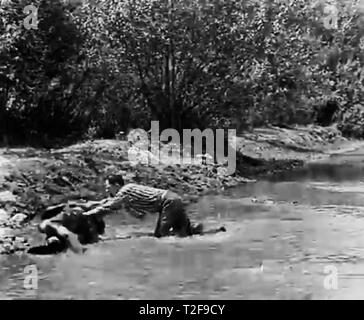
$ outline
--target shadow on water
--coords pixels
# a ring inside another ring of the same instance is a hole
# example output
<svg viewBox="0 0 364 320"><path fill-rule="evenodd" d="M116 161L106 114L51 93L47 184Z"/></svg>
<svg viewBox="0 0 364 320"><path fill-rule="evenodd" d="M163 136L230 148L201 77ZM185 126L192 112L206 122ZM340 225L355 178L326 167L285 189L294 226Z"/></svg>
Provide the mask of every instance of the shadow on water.
<svg viewBox="0 0 364 320"><path fill-rule="evenodd" d="M312 163L300 169L236 188L217 196L206 196L189 208L193 219L204 221L206 226L226 225L228 233L183 239L171 238L161 239L143 238L101 243L91 246L85 254L79 256L68 253L55 256L41 257L17 256L1 257L0 298L31 298L29 292L23 288L24 276L24 265L35 264L40 273L39 286L32 298L119 299L213 298L230 299L285 299L364 298L361 282L351 279L362 279L364 238L363 234L364 218L364 155L354 155L334 156L322 162ZM153 229L155 217L143 223L126 223L114 217L107 221L109 234L119 234L132 229ZM335 266L340 274L340 290L326 290L324 284L326 266Z"/></svg>

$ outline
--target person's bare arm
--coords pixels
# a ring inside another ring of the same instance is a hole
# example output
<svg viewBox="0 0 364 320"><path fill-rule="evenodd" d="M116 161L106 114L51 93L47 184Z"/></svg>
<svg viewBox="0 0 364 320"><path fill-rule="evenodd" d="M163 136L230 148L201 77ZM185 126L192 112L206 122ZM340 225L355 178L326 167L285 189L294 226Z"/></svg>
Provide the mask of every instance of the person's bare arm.
<svg viewBox="0 0 364 320"><path fill-rule="evenodd" d="M96 207L101 205L107 201L108 201L108 199L104 199L100 201L69 201L68 204L69 204L71 208L78 207L86 211L90 210Z"/></svg>
<svg viewBox="0 0 364 320"><path fill-rule="evenodd" d="M90 216L94 215L95 216L100 216L102 217L109 214L114 210L122 209L123 207L124 198L121 196L115 196L117 197L107 199L102 201L98 206L90 210L83 213L83 215Z"/></svg>

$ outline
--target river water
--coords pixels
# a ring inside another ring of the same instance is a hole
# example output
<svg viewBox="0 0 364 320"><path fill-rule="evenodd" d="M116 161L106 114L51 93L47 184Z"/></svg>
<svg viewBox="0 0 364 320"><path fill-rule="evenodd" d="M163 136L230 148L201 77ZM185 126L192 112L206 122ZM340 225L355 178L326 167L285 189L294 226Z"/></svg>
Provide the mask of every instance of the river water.
<svg viewBox="0 0 364 320"><path fill-rule="evenodd" d="M167 238L163 239L141 238L105 242L90 246L84 255L76 255L69 252L55 256L29 256L25 254L0 257L0 298L7 299L226 299L364 299L364 212L364 149L343 155L333 156L323 161L310 164L303 168L273 178L242 186L218 196L206 196L191 208L195 218L204 221L207 226L225 225L228 232L185 239ZM151 218L142 224L113 217L108 220L107 234L119 234L132 229L152 231L154 222ZM26 276L37 274L37 281L31 278ZM25 289L27 283L35 287Z"/></svg>

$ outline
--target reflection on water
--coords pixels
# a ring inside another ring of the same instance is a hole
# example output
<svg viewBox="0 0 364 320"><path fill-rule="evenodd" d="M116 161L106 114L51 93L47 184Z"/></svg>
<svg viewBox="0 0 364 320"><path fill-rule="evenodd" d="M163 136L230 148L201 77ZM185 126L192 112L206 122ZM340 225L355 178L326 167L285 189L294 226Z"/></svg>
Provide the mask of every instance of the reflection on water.
<svg viewBox="0 0 364 320"><path fill-rule="evenodd" d="M354 152L356 153L349 153L345 155L334 155L327 159L308 164L307 166L298 169L293 172L284 172L276 175L269 180L277 182L282 181L329 181L333 182L356 181L360 181L364 176L364 153Z"/></svg>
<svg viewBox="0 0 364 320"><path fill-rule="evenodd" d="M224 224L229 232L185 239L168 238L164 239L142 238L93 244L84 255L63 254L56 256L30 257L25 254L0 257L0 298L83 299L167 299L171 298L272 299L364 298L362 290L364 247L364 195L364 155L333 156L328 162L312 164L302 169L280 175L269 179L230 190L219 196L206 196L190 208L192 218L204 221L207 227ZM124 233L136 229L152 230L155 220L155 216L142 223L133 221L126 222L112 216L108 221L108 235ZM36 265L39 272L39 289L31 292L24 289L24 267L30 264ZM330 291L324 289L325 269L329 264L336 267L339 273L339 290Z"/></svg>

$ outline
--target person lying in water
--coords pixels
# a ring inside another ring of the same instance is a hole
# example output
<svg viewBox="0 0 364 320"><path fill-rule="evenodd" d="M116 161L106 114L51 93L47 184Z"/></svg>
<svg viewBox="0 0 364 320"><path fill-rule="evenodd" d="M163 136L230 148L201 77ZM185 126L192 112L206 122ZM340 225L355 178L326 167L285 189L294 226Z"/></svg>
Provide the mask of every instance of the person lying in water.
<svg viewBox="0 0 364 320"><path fill-rule="evenodd" d="M46 246L43 246L30 249L29 253L39 253L46 252L56 253L64 250L68 248L77 253L84 252L83 245L98 242L105 231L105 223L102 218L95 216L85 216L78 210L66 211L65 213L63 210L65 206L59 206L60 212L56 212L54 216L49 217L43 220L38 226L38 230L46 235Z"/></svg>
<svg viewBox="0 0 364 320"><path fill-rule="evenodd" d="M82 244L96 242L104 231L105 225L103 221L103 217L115 211L121 210L125 210L135 217L141 219L147 214L158 214L157 223L153 235L158 238L173 235L183 237L206 233L215 233L221 231L226 231L224 227L206 232L204 232L202 223L192 225L186 212L185 207L180 196L171 191L137 184L133 183L125 184L122 175L110 175L106 180L106 190L110 197L102 201L94 208L81 213L67 214L62 213L58 216L43 221L39 226L39 230L47 235L48 239L58 238L74 251L77 252L82 252Z"/></svg>

